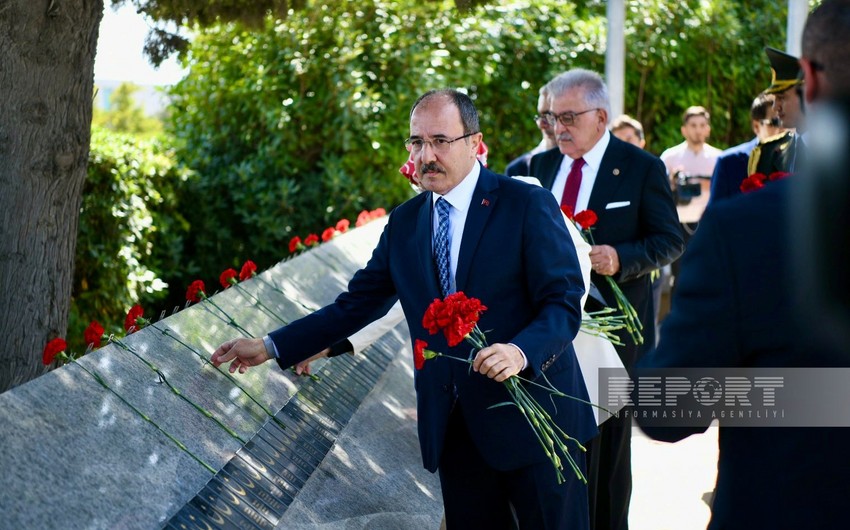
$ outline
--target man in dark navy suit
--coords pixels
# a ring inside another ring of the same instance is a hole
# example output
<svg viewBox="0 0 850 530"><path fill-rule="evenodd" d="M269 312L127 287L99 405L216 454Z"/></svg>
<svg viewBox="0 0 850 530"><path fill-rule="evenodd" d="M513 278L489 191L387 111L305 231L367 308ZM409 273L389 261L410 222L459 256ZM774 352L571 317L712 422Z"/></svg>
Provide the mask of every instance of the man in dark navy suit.
<svg viewBox="0 0 850 530"><path fill-rule="evenodd" d="M773 103L772 96L761 94L754 99L750 109L751 125L756 137L749 141L723 151L717 160L711 180L711 191L709 201L710 205L740 194L740 185L749 176L748 169L748 163L752 150L761 142L765 142L783 132L781 122L775 114L772 107Z"/></svg>
<svg viewBox="0 0 850 530"><path fill-rule="evenodd" d="M590 208L599 216L593 231L594 244L591 251L592 280L610 306L616 301L604 276L612 276L636 310L643 325L644 344L654 344L654 312L651 289L650 273L677 259L683 249L683 240L675 206L663 163L656 157L611 135L607 128L609 105L607 88L598 74L585 70L573 70L558 76L547 84L551 100L550 117L559 147L532 157L531 172L563 205L577 212ZM612 418L603 424L598 438L593 441L588 452L591 526L598 530L619 530L628 528L628 509L631 492L631 471L630 454L631 420L624 416ZM626 368L631 369L642 350L625 332L619 336L625 346L618 346L617 350Z"/></svg>
<svg viewBox="0 0 850 530"><path fill-rule="evenodd" d="M796 212L800 179L812 179L817 173L807 174L805 165L798 174L778 182L768 182L764 188L724 201L708 209L683 258L682 275L669 314L662 327L658 348L638 363L637 375L656 368L746 367L849 367L846 343L836 348L815 347L810 327L800 326L793 289L800 280L790 265L801 248L791 245L791 234L801 222L791 218L792 212L805 217L815 216L815 212ZM728 427L720 419L718 476L709 529L795 528L830 529L847 527L847 493L850 489L850 461L845 454L850 443L850 428ZM809 16L804 32L801 65L805 80L803 91L813 113L825 98L850 95L850 68L845 57L850 45L850 1L826 0ZM705 425L691 427L643 426L648 435L661 440L675 441L706 429ZM813 147L826 145L826 151L845 148L831 141L821 144L813 140ZM823 407L844 405L824 402Z"/></svg>
<svg viewBox="0 0 850 530"><path fill-rule="evenodd" d="M458 290L488 306L479 323L491 345L477 352L471 371L466 364L440 358L429 360L416 374L419 437L425 468L439 472L448 528L512 529L514 512L521 528L587 529L587 486L566 469L564 483L558 485L555 471L526 420L515 407L491 407L510 400L502 381L516 374L533 380L544 376L559 390L586 400L587 394L571 342L578 332L581 320L580 300L584 290L577 254L556 203L545 189L494 174L476 162L481 136L476 108L465 94L452 90L426 92L412 107L408 141L422 189L428 190L394 209L369 263L353 277L346 291L332 304L261 339L239 339L222 344L211 357L216 365L232 361L230 371L241 371L275 357L284 370L353 333L384 314L397 297L402 304L412 339L426 339L431 350L466 359L470 345L449 346L442 335L430 336L420 322L432 300ZM531 385L528 389L564 431L583 443L598 433L591 407L572 400L551 401L547 392ZM583 469L581 453L573 446L570 453Z"/></svg>

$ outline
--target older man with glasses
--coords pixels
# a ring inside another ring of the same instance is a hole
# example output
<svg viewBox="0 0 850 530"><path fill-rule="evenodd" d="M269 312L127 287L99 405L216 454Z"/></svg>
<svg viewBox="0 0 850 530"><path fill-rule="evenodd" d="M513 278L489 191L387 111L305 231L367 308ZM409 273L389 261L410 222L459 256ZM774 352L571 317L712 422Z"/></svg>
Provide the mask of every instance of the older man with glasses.
<svg viewBox="0 0 850 530"><path fill-rule="evenodd" d="M613 277L638 314L643 325L644 345L638 345L624 332L620 338L624 345L616 348L625 366L630 371L645 346L654 345L654 313L651 290L650 272L676 260L683 250L683 240L675 206L663 163L656 157L611 135L607 128L609 109L608 91L600 76L594 72L578 69L561 74L547 84L551 100L549 120L553 127L558 147L532 157L531 171L564 207L575 211L592 210L599 216L593 231L594 244L590 253L593 270L592 279L609 305L614 303L614 295L604 276ZM588 450L591 527L597 530L627 528L631 485L630 453L631 421L624 416L607 421Z"/></svg>

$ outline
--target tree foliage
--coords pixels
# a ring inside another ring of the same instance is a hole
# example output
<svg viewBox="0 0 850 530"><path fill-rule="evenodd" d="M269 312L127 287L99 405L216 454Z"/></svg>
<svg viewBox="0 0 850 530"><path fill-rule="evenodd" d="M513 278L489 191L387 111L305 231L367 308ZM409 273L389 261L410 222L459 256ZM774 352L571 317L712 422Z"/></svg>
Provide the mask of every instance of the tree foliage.
<svg viewBox="0 0 850 530"><path fill-rule="evenodd" d="M108 332L123 332L121 324L129 306L140 302L147 305L161 304L167 293L168 283L181 268L182 237L189 227L177 209L177 187L188 175L186 171L179 168L172 153L158 140L148 140L95 127L93 131L87 179L84 188L74 272L73 289L68 341L74 351L85 351L81 332L91 320L97 320L106 327Z"/></svg>
<svg viewBox="0 0 850 530"><path fill-rule="evenodd" d="M401 144L407 133L409 108L416 96L427 89L456 85L468 91L478 104L492 167L500 171L509 160L537 143L539 134L532 120L538 87L557 73L576 66L603 71L606 23L604 2L563 3L537 0L506 6L483 6L464 12L445 8L450 4L399 0L335 4L308 1L307 10L288 12L286 19L266 18L261 28L243 24L219 24L200 32L186 59L192 73L174 88L170 131L177 142L176 160L193 170L182 174L161 159L164 149L126 137L97 136L84 206L73 319L85 320L89 314L113 317L142 296L154 301L150 285L133 284L133 277L173 286L166 308L180 303L183 287L196 277L215 278L222 269L252 258L265 268L287 255L289 238L318 231L341 218L354 219L360 210L397 204L412 193L396 171L407 155ZM690 104L703 104L713 111L714 141L724 146L749 137L747 111L751 97L769 80L761 49L765 41L745 29L738 12L717 2L642 0L627 3L627 110L644 122L656 152L680 141L679 112ZM772 5L744 20L775 29L781 39L782 9ZM142 225L136 224L130 209L99 216L100 206L138 201ZM119 116L138 112L129 86L117 99ZM119 243L107 248L93 234L113 234ZM728 62L733 49L749 49L747 60ZM121 257L114 265L107 264L109 254ZM155 183L138 177L156 173Z"/></svg>
<svg viewBox="0 0 850 530"><path fill-rule="evenodd" d="M410 0L374 0L366 2L306 2L304 11L290 11L286 19L267 18L261 29L226 23L199 32L186 60L192 71L172 92L174 102L171 129L177 140L179 158L196 172L182 189L192 233L185 253L187 271L209 276L231 261L251 257L266 266L285 256L288 239L377 206L392 207L411 193L396 171L408 154L401 147L408 130L408 109L418 95L431 88L454 86L468 90L480 110L485 141L491 147L490 165L500 172L508 161L537 143L540 135L532 120L539 87L556 74L576 66L604 71L606 19L604 2L583 2L578 5L552 0L530 0L458 11L446 2L421 3ZM762 47L782 39L784 10L765 0L758 15L751 14L753 2L638 0L627 3L627 110L644 122L655 153L680 142L680 112L689 105L703 104L713 112L714 143L724 147L750 138L748 115L750 101L770 80ZM766 32L753 32L747 22L758 23Z"/></svg>
<svg viewBox="0 0 850 530"><path fill-rule="evenodd" d="M161 120L146 114L143 108L134 98L134 94L140 90L138 86L132 83L122 83L110 94L108 110L95 106L93 110L92 126L101 127L118 132L152 137L162 132L163 125Z"/></svg>
<svg viewBox="0 0 850 530"><path fill-rule="evenodd" d="M782 48L785 37L787 3L768 0L741 1L715 0L634 0L627 3L626 28L627 63L626 68L626 109L643 124L647 132L648 148L657 153L682 141L680 130L682 112L690 105L703 105L711 112L712 136L711 143L725 147L751 139L749 110L752 100L770 84L769 64L763 50L766 45Z"/></svg>
<svg viewBox="0 0 850 530"><path fill-rule="evenodd" d="M492 163L497 168L538 141L531 117L540 83L567 65L602 66L597 28L603 21L576 21L569 10L549 1L507 8L487 6L467 15L432 3L362 1L355 10L349 3L317 4L282 21L270 21L258 32L227 24L198 34L189 55L190 75L173 89L172 130L178 142L180 159L195 171L196 177L187 182L184 198L192 198L191 209L185 211L194 236L186 253L188 270L208 276L226 266L226 260L251 257L263 267L285 256L288 239L328 225L339 218L355 218L359 210L393 206L410 196L410 189L396 171L408 157L402 143L408 132L408 111L415 98L427 89L448 86L466 87L483 113L485 140L495 152Z"/></svg>

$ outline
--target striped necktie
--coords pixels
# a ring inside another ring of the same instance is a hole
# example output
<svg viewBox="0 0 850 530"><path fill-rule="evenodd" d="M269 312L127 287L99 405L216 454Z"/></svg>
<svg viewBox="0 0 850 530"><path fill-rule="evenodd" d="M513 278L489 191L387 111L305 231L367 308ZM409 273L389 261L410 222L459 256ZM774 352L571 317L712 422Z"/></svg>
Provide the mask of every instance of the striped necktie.
<svg viewBox="0 0 850 530"><path fill-rule="evenodd" d="M444 297L451 293L450 242L450 225L449 214L451 206L445 199L441 197L436 202L435 208L438 215L438 226L435 234L434 245L435 261L439 277L441 289Z"/></svg>

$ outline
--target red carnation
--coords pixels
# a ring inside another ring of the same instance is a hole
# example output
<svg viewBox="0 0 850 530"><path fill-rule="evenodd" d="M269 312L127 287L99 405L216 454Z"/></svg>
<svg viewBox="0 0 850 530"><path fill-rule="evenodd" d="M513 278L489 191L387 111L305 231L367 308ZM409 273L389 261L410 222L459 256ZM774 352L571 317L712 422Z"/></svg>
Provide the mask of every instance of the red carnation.
<svg viewBox="0 0 850 530"><path fill-rule="evenodd" d="M195 303L199 302L202 298L206 298L205 287L203 280L194 280L190 285L187 290L186 297L188 301Z"/></svg>
<svg viewBox="0 0 850 530"><path fill-rule="evenodd" d="M425 362L425 358L424 351L427 346L427 342L416 338L414 346L414 362L416 370L421 370L424 366Z"/></svg>
<svg viewBox="0 0 850 530"><path fill-rule="evenodd" d="M300 249L303 245L300 236L295 235L290 241L289 244L289 253L293 253Z"/></svg>
<svg viewBox="0 0 850 530"><path fill-rule="evenodd" d="M444 300L435 299L426 310L422 323L429 333L435 334L442 329L449 346L455 346L474 330L480 317L480 313L487 309L477 298L468 298L462 291L448 295Z"/></svg>
<svg viewBox="0 0 850 530"><path fill-rule="evenodd" d="M321 238L322 242L327 242L331 240L335 235L336 231L334 227L327 227L322 233Z"/></svg>
<svg viewBox="0 0 850 530"><path fill-rule="evenodd" d="M47 343L43 352L43 365L49 365L53 363L57 355L63 352L67 349L67 344L65 340L61 338L55 338Z"/></svg>
<svg viewBox="0 0 850 530"><path fill-rule="evenodd" d="M237 283L236 278L237 274L236 270L232 268L229 268L222 272L219 278L220 283L225 289Z"/></svg>
<svg viewBox="0 0 850 530"><path fill-rule="evenodd" d="M92 321L84 332L84 341L86 345L91 345L92 348L96 348L100 347L102 338L104 333L104 328L96 321Z"/></svg>
<svg viewBox="0 0 850 530"><path fill-rule="evenodd" d="M341 219L336 223L335 228L335 229L341 233L346 233L350 226L350 221L347 219Z"/></svg>
<svg viewBox="0 0 850 530"><path fill-rule="evenodd" d="M422 324L425 329L432 335L438 333L442 327L439 322L443 306L443 301L439 299L434 299L432 303L428 307L423 317Z"/></svg>
<svg viewBox="0 0 850 530"><path fill-rule="evenodd" d="M768 176L768 180L773 181L780 180L790 176L790 172L779 171L777 171L772 173Z"/></svg>
<svg viewBox="0 0 850 530"><path fill-rule="evenodd" d="M582 229L586 230L596 224L598 217L593 210L584 210L575 214L574 220Z"/></svg>
<svg viewBox="0 0 850 530"><path fill-rule="evenodd" d="M764 179L757 176L759 175L764 176L760 174L754 174L742 181L740 186L740 190L744 193L748 193L764 187Z"/></svg>
<svg viewBox="0 0 850 530"><path fill-rule="evenodd" d="M378 207L380 208L373 210L369 213L370 219L374 219L382 217L386 215L386 210L383 208Z"/></svg>
<svg viewBox="0 0 850 530"><path fill-rule="evenodd" d="M304 243L304 245L308 247L312 246L317 245L319 241L319 237L316 234L312 233L314 234L310 234L305 238Z"/></svg>
<svg viewBox="0 0 850 530"><path fill-rule="evenodd" d="M257 268L256 264L252 260L247 260L243 265L240 271L239 276L239 280L244 281L251 278L256 274Z"/></svg>
<svg viewBox="0 0 850 530"><path fill-rule="evenodd" d="M142 307L138 304L131 307L126 317L125 316L124 329L128 334L141 329L142 325L139 321L143 316L144 312Z"/></svg>
<svg viewBox="0 0 850 530"><path fill-rule="evenodd" d="M362 210L358 215L355 225L357 227L363 226L371 220L370 212L366 210Z"/></svg>
<svg viewBox="0 0 850 530"><path fill-rule="evenodd" d="M569 205L562 205L561 208L562 211L567 218L572 221L574 218L574 207Z"/></svg>

